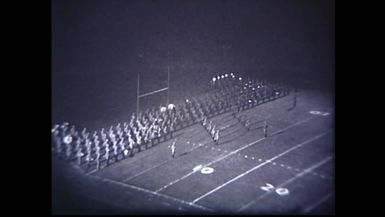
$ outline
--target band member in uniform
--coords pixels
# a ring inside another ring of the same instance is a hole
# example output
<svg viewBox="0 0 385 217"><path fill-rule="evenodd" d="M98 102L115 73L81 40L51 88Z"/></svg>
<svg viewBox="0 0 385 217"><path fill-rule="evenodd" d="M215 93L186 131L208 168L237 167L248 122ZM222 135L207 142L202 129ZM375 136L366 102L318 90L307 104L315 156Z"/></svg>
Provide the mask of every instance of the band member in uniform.
<svg viewBox="0 0 385 217"><path fill-rule="evenodd" d="M95 140L96 155L96 160L95 158L96 162L96 168L98 171L100 164L100 150L99 143L101 143L97 140L96 142Z"/></svg>
<svg viewBox="0 0 385 217"><path fill-rule="evenodd" d="M203 120L202 125L205 127L207 124L207 117L205 116Z"/></svg>
<svg viewBox="0 0 385 217"><path fill-rule="evenodd" d="M212 137L213 138L214 138L216 130L215 132L215 125L213 125L213 126L210 133Z"/></svg>
<svg viewBox="0 0 385 217"><path fill-rule="evenodd" d="M58 128L59 126L60 125L56 125L52 130L51 133L52 131L52 141L54 146L55 144L55 150L57 153L61 153L62 151L62 144Z"/></svg>
<svg viewBox="0 0 385 217"><path fill-rule="evenodd" d="M172 158L176 157L175 156L176 148L175 143L176 145L176 141L175 140L171 146L171 150Z"/></svg>
<svg viewBox="0 0 385 217"><path fill-rule="evenodd" d="M139 151L141 151L141 139L142 139L140 135L140 130L139 129L136 131L134 131L136 138L136 145Z"/></svg>
<svg viewBox="0 0 385 217"><path fill-rule="evenodd" d="M144 138L143 138L145 146L145 149L148 149L149 140L149 136L150 136L149 130L146 130L144 133Z"/></svg>
<svg viewBox="0 0 385 217"><path fill-rule="evenodd" d="M76 156L78 161L77 160L79 167L81 164L81 160L84 155L84 153L83 153L81 148L80 147L77 151L77 152Z"/></svg>
<svg viewBox="0 0 385 217"><path fill-rule="evenodd" d="M219 142L219 131L218 129L215 133L214 137L214 141L218 146Z"/></svg>
<svg viewBox="0 0 385 217"><path fill-rule="evenodd" d="M122 138L119 143L120 151L121 154L125 149L125 143L123 138Z"/></svg>
<svg viewBox="0 0 385 217"><path fill-rule="evenodd" d="M135 143L131 136L131 134L129 134L129 136L128 140L129 144L130 156L133 156L133 151L134 143Z"/></svg>
<svg viewBox="0 0 385 217"><path fill-rule="evenodd" d="M266 139L267 135L267 130L268 126L266 120L264 122L264 136Z"/></svg>
<svg viewBox="0 0 385 217"><path fill-rule="evenodd" d="M167 132L167 127L164 123L163 130L163 135L165 135L165 141L167 139L167 135L168 131Z"/></svg>
<svg viewBox="0 0 385 217"><path fill-rule="evenodd" d="M161 131L162 133L161 128L159 125L157 128L157 136L159 140L158 140L160 143L160 138L162 135Z"/></svg>
<svg viewBox="0 0 385 217"><path fill-rule="evenodd" d="M248 118L245 122L245 128L246 126L247 130L250 130L249 125L250 127L250 121Z"/></svg>
<svg viewBox="0 0 385 217"><path fill-rule="evenodd" d="M78 164L80 164L80 158L82 157L81 153L82 155L81 148L81 140L79 139L76 140L75 153L75 157L78 161Z"/></svg>
<svg viewBox="0 0 385 217"><path fill-rule="evenodd" d="M209 130L209 133L212 127L212 122L211 120L208 124L206 129L207 129L208 132Z"/></svg>
<svg viewBox="0 0 385 217"><path fill-rule="evenodd" d="M67 134L68 127L69 123L67 122L63 123L60 127L61 133L61 137L64 138Z"/></svg>
<svg viewBox="0 0 385 217"><path fill-rule="evenodd" d="M120 124L119 122L115 128L116 132L122 131L121 130Z"/></svg>
<svg viewBox="0 0 385 217"><path fill-rule="evenodd" d="M109 145L106 145L105 148L105 152L104 157L107 163L108 166L109 158L109 153L110 149L109 151Z"/></svg>
<svg viewBox="0 0 385 217"><path fill-rule="evenodd" d="M117 147L118 149L117 144L117 140L115 139L111 142L113 142L113 146L114 156L112 157L116 157L117 155Z"/></svg>
<svg viewBox="0 0 385 217"><path fill-rule="evenodd" d="M64 143L66 148L66 158L68 159L70 157L72 150L71 144L72 142L72 136L70 135L68 135L64 137L63 140Z"/></svg>
<svg viewBox="0 0 385 217"><path fill-rule="evenodd" d="M86 157L86 164L88 165L92 159L91 156L91 152L89 152L91 151L87 152Z"/></svg>
<svg viewBox="0 0 385 217"><path fill-rule="evenodd" d="M75 127L73 124L72 127L70 129L70 135L73 135L71 136L75 135L76 129L75 131Z"/></svg>

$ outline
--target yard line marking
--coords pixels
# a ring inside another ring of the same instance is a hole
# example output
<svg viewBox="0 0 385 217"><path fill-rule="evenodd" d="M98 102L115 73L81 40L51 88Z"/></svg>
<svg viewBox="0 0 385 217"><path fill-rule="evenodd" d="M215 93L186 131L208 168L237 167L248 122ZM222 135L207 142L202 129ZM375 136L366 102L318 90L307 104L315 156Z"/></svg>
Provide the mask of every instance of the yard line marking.
<svg viewBox="0 0 385 217"><path fill-rule="evenodd" d="M297 174L293 177L281 184L276 187L279 188L287 185L299 178L308 173L311 173L311 171L317 168L331 160L333 157L334 156L329 156L319 162L306 169L300 173ZM267 192L265 193L256 199L248 203L240 208L237 212L240 212L251 206L253 204L267 196L271 192ZM322 134L325 135L326 133ZM320 137L319 135L318 138ZM302 144L304 144L303 142Z"/></svg>
<svg viewBox="0 0 385 217"><path fill-rule="evenodd" d="M262 141L266 139L266 137L263 137L242 147L230 152L227 154L209 163L204 165L204 167L207 166L209 166L226 158L234 154L238 153L238 152ZM273 135L277 134L283 131L303 123L309 121L313 119L319 118L321 116L313 116L311 117L293 124L283 129L276 131L271 134L269 138ZM158 189L154 192L158 192L161 191L178 182L188 177L194 173L194 171L192 172L190 172L183 176ZM260 158L259 161L262 161Z"/></svg>
<svg viewBox="0 0 385 217"><path fill-rule="evenodd" d="M142 174L146 173L146 172L151 170L164 164L172 160L168 159L164 161L163 161L158 165L153 166L136 174L129 177L121 181L121 182L125 182L130 180Z"/></svg>
<svg viewBox="0 0 385 217"><path fill-rule="evenodd" d="M213 193L224 187L229 184L235 181L253 171L276 159L298 148L315 140L329 133L332 130L329 130L319 135L305 141L295 146L290 148L283 152L258 165L247 171L239 175L219 186L215 188L201 196L193 200L192 203L195 203Z"/></svg>
<svg viewBox="0 0 385 217"><path fill-rule="evenodd" d="M277 131L271 134L272 135L278 134L297 125L304 123L310 120L318 118L320 116L315 116L308 118L302 121L297 122L283 129Z"/></svg>
<svg viewBox="0 0 385 217"><path fill-rule="evenodd" d="M96 171L100 171L97 169L93 169L95 170L92 170L86 173L86 175L88 175L98 172Z"/></svg>
<svg viewBox="0 0 385 217"><path fill-rule="evenodd" d="M200 205L194 204L192 204L188 202L171 196L155 192L152 191L147 189L132 185L109 179L100 177L93 175L88 175L88 176L107 182L126 187L151 194L154 195L165 198L185 204L191 206L193 206L200 209L212 212L214 212L214 210L208 208Z"/></svg>
<svg viewBox="0 0 385 217"><path fill-rule="evenodd" d="M334 192L333 192L331 193L330 193L319 200L313 204L306 208L305 208L303 212L309 212L313 209L319 205L323 202L330 198L330 197L334 195Z"/></svg>
<svg viewBox="0 0 385 217"><path fill-rule="evenodd" d="M225 126L220 128L220 130L223 130L231 126L233 124L229 124Z"/></svg>
<svg viewBox="0 0 385 217"><path fill-rule="evenodd" d="M125 166L129 165L139 160L143 159L147 157L149 157L155 154L157 152L154 152L150 153L146 155L140 156L142 157L137 157L137 158L132 160L132 161L126 163ZM187 130L183 133L187 133L195 129L189 129ZM99 170L94 170L88 173L89 176L90 174L98 171ZM158 143L158 145L163 143L167 143L169 141L165 141L161 143ZM190 138L190 139L195 137L193 136L191 137ZM187 143L188 142L189 144L189 141L185 142Z"/></svg>
<svg viewBox="0 0 385 217"><path fill-rule="evenodd" d="M331 178L326 176L315 172L313 172L309 173L309 174L325 179L333 179ZM286 166L286 169L290 170L294 170L298 172L302 171L298 168L295 168L291 166ZM281 167L285 168L285 165L284 164L280 164ZM274 165L276 165L276 162L271 163Z"/></svg>
<svg viewBox="0 0 385 217"><path fill-rule="evenodd" d="M136 174L121 181L121 182L125 182L134 178L151 170L158 167L163 165L168 162L172 161L172 159L166 159L168 160L163 161L159 164L142 171ZM186 152L189 153L201 147L202 146L200 146L192 148L190 151Z"/></svg>

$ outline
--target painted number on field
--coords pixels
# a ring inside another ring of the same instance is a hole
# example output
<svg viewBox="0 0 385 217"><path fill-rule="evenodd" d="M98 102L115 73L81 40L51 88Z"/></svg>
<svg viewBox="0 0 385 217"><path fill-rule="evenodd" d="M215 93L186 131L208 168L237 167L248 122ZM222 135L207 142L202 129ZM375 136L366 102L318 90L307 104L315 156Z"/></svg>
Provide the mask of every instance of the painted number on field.
<svg viewBox="0 0 385 217"><path fill-rule="evenodd" d="M289 194L290 193L288 189L286 188L275 188L272 184L268 183L267 182L265 186L261 186L260 188L265 191L270 192L274 191L279 195L284 196Z"/></svg>

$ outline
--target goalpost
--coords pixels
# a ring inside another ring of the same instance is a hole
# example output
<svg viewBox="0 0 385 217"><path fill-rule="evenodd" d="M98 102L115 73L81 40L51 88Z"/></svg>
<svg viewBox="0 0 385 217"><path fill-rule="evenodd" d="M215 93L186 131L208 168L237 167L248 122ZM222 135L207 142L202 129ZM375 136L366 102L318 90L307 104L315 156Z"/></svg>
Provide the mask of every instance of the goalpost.
<svg viewBox="0 0 385 217"><path fill-rule="evenodd" d="M167 91L167 99L166 105L170 104L169 103L169 88L170 74L169 65L167 68L167 87L161 88L160 89L149 92L142 94L140 94L140 74L138 74L137 81L137 103L136 118L138 118L139 111L140 107L140 99L143 97L149 96L160 92L168 90Z"/></svg>

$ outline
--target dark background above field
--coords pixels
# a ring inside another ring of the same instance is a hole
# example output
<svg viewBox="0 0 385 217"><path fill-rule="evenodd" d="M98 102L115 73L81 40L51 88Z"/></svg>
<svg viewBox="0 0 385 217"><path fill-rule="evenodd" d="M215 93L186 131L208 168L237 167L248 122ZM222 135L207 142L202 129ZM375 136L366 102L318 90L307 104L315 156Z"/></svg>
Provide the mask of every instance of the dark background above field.
<svg viewBox="0 0 385 217"><path fill-rule="evenodd" d="M194 96L213 76L227 72L249 75L285 82L308 88L318 88L329 91L334 91L334 1L322 0L307 1L303 0L284 1L280 0L267 1L197 0L167 1L163 0L115 1L96 1L52 0L52 123L68 121L80 127L99 127L118 122L136 109L137 73L141 74L141 94L166 86L167 66L171 72L170 87L170 101L175 102L184 98ZM166 101L164 92L149 100L162 102Z"/></svg>

